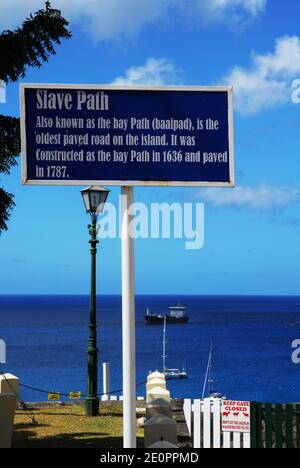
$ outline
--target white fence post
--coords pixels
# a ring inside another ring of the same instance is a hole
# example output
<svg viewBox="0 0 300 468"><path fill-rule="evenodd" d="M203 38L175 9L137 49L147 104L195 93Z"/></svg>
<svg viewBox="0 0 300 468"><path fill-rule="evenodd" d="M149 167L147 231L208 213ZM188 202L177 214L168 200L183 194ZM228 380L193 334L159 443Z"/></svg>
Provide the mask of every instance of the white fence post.
<svg viewBox="0 0 300 468"><path fill-rule="evenodd" d="M246 433L244 434L243 435L243 445L244 449L251 449L251 435L250 433Z"/></svg>
<svg viewBox="0 0 300 468"><path fill-rule="evenodd" d="M240 449L241 447L241 434L239 433L234 433L233 438L233 448L236 449Z"/></svg>
<svg viewBox="0 0 300 468"><path fill-rule="evenodd" d="M212 448L211 447L211 401L210 399L206 399L205 398L203 407L204 413L204 432L203 437L204 435L204 441L203 448L208 449Z"/></svg>
<svg viewBox="0 0 300 468"><path fill-rule="evenodd" d="M193 410L194 430L194 448L202 448L201 445L201 427L202 417L201 404L201 400L196 400L194 401Z"/></svg>
<svg viewBox="0 0 300 468"><path fill-rule="evenodd" d="M220 449L221 447L221 423L222 425L221 418L221 401L219 400L214 400L213 403L213 448L216 449Z"/></svg>
<svg viewBox="0 0 300 468"><path fill-rule="evenodd" d="M229 432L225 432L223 435L223 448L226 449L231 449L231 433Z"/></svg>
<svg viewBox="0 0 300 468"><path fill-rule="evenodd" d="M185 418L189 433L190 436L192 436L192 401L189 399L185 399L184 402L184 406L183 406Z"/></svg>

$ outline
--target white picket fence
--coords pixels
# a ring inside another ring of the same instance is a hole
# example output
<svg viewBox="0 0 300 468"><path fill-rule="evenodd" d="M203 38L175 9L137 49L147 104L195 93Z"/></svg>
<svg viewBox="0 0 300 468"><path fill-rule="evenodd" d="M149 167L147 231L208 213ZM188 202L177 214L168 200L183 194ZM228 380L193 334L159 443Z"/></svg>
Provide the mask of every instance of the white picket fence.
<svg viewBox="0 0 300 468"><path fill-rule="evenodd" d="M123 401L123 397L122 395L120 396L107 395L103 395L101 396L101 400L102 402L115 401ZM146 399L142 396L138 396L137 399L138 402L144 402L145 400Z"/></svg>
<svg viewBox="0 0 300 468"><path fill-rule="evenodd" d="M238 433L222 432L222 401L217 399L194 400L186 399L184 401L184 413L189 432L193 440L193 448L200 448L208 449L212 448L217 449L223 448L230 449L242 449L240 448L251 449L251 435L248 433Z"/></svg>

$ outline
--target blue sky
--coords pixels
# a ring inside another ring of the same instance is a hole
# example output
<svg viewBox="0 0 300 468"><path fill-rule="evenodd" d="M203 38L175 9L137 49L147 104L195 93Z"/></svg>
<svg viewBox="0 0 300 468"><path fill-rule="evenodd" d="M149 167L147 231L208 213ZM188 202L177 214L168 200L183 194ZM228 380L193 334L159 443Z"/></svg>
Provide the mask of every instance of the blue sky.
<svg viewBox="0 0 300 468"><path fill-rule="evenodd" d="M200 85L231 84L235 90L235 148L237 188L232 190L165 188L139 188L135 190L135 200L148 203L168 201L205 202L205 247L198 251L186 251L182 240L140 240L136 242L136 291L143 294L299 294L299 236L300 232L299 187L300 106L292 103L292 82L300 77L300 40L299 21L300 7L295 1L261 0L154 0L142 2L138 0L58 0L51 3L60 8L70 20L73 38L57 48L57 55L39 70L28 70L25 82L50 83L111 83ZM87 225L88 219L84 211L78 187L25 187L20 184L20 165L0 182L6 189L15 194L16 207L9 223L9 230L0 237L1 276L0 281L0 294L84 294L89 292L89 259ZM100 245L98 269L98 292L104 294L119 294L121 289L120 240L105 240ZM24 17L44 3L37 0L1 0L0 29L15 27ZM7 104L0 104L0 113L19 115L18 83L7 87ZM118 201L119 189L113 188L109 201Z"/></svg>

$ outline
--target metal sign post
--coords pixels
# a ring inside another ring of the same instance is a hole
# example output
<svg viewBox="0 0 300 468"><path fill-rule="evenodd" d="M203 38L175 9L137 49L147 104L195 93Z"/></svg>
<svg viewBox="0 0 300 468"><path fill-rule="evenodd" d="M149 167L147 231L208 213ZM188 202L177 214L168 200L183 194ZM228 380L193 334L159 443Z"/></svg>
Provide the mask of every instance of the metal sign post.
<svg viewBox="0 0 300 468"><path fill-rule="evenodd" d="M122 195L122 312L123 342L123 428L123 444L124 448L136 448L136 355L135 332L135 296L134 273L134 239L131 230L132 229L133 215L131 211L133 204L133 187L122 187L121 193Z"/></svg>

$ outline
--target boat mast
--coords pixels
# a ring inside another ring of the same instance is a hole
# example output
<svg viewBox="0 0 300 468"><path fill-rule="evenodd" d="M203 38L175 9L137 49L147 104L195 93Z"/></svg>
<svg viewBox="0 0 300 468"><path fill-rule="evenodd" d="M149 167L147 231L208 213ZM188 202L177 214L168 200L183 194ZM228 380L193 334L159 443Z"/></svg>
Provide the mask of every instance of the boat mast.
<svg viewBox="0 0 300 468"><path fill-rule="evenodd" d="M213 385L214 383L212 375L212 358L213 348L211 344L210 356L209 369L208 385L209 397L212 394L213 390Z"/></svg>
<svg viewBox="0 0 300 468"><path fill-rule="evenodd" d="M213 382L211 373L212 367L212 360L213 346L211 342L210 350L207 367L205 378L202 395L202 399L206 398L205 397L206 390L207 386L208 383L209 385L209 396L212 392L212 386Z"/></svg>
<svg viewBox="0 0 300 468"><path fill-rule="evenodd" d="M167 371L166 370L166 321L167 319L165 315L164 319L163 336L163 357L162 355L163 361L163 372Z"/></svg>

